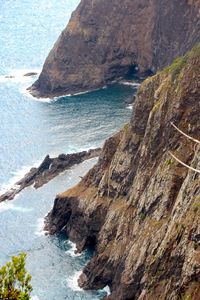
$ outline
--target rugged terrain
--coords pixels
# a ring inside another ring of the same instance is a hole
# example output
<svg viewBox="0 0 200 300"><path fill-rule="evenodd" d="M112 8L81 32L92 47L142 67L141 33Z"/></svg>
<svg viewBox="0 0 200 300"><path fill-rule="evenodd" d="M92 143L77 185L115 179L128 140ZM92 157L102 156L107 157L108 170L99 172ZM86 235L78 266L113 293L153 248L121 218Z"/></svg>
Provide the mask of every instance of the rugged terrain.
<svg viewBox="0 0 200 300"><path fill-rule="evenodd" d="M64 231L75 244L79 252L88 247L94 247L94 256L85 268L79 279L79 285L85 289L99 289L109 285L112 293L105 299L114 300L125 300L129 299L148 300L174 300L185 299L200 300L200 173L188 169L171 156L170 152L186 164L200 171L200 145L176 129L173 124L182 131L193 138L200 139L200 44L188 54L174 61L172 65L154 76L149 78L141 85L136 98L130 123L125 125L121 131L106 141L97 164L88 173L77 186L57 196L52 210L46 218L46 228L52 234Z"/></svg>
<svg viewBox="0 0 200 300"><path fill-rule="evenodd" d="M82 162L89 159L99 156L102 148L95 148L97 149L92 149L85 151L75 153L67 154L61 154L57 157L51 159L49 155L47 155L40 165L36 168L31 168L29 172L21 179L17 182L16 182L12 188L4 193L5 194L0 195L0 202L14 199L14 197L24 189L29 186L33 185L37 189L44 185L57 176L61 173L69 169L73 166Z"/></svg>
<svg viewBox="0 0 200 300"><path fill-rule="evenodd" d="M69 23L62 33L49 54L44 64L43 69L38 79L30 89L30 92L37 97L48 97L79 92L101 87L108 83L130 74L135 70L136 66L139 68L139 74L143 74L150 71L154 72L159 69L170 64L174 58L185 53L193 47L200 39L200 4L199 0L129 0L123 0L123 6L121 0L82 0L76 10L73 14Z"/></svg>

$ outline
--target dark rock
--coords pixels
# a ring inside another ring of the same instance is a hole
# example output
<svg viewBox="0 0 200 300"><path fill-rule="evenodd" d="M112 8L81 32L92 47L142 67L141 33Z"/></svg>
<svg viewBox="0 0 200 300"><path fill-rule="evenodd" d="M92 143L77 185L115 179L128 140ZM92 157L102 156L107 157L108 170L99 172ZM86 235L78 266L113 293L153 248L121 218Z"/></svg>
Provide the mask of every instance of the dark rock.
<svg viewBox="0 0 200 300"><path fill-rule="evenodd" d="M11 79L15 78L15 76L9 75L5 76L6 79Z"/></svg>
<svg viewBox="0 0 200 300"><path fill-rule="evenodd" d="M177 131L171 124L172 120L183 131L200 140L200 128L199 124L200 106L200 79L199 75L200 65L200 44L184 57L159 73L143 82L138 92L135 102L131 120L123 129L105 142L97 163L87 174L77 186L57 196L52 210L46 220L46 229L51 233L59 233L62 229L76 245L79 252L88 247L93 247L94 251L93 257L85 267L78 281L79 285L86 290L93 289L100 289L108 285L112 293L105 299L114 300L143 300L158 299L177 300L189 295L192 300L199 300L200 290L200 271L199 264L200 260L199 191L199 174L173 160L169 152L173 152L186 163L196 169L200 170L200 146ZM167 7L161 14L169 12ZM140 1L141 7L145 4ZM183 7L187 2L182 2Z"/></svg>
<svg viewBox="0 0 200 300"><path fill-rule="evenodd" d="M25 188L33 184L36 189L42 186L47 183L58 175L62 172L70 168L74 165L78 164L88 159L99 156L101 151L100 147L95 149L89 149L91 150L70 154L62 154L55 158L50 158L48 154L38 168L31 168L29 172L20 180L15 184L15 186L4 194L0 196L0 202L7 200L11 200L21 191Z"/></svg>
<svg viewBox="0 0 200 300"><path fill-rule="evenodd" d="M36 72L29 72L25 74L22 76L29 77L35 76L39 73Z"/></svg>
<svg viewBox="0 0 200 300"><path fill-rule="evenodd" d="M45 61L42 71L38 79L30 89L32 95L38 97L50 97L79 92L100 88L114 81L130 75L137 70L136 65L139 68L138 75L142 74L149 75L149 69L154 72L159 69L170 64L174 58L183 54L194 46L200 40L199 1L183 1L165 0L161 1L155 0L123 0L123 7L121 0L82 0L74 13L73 13L68 25L61 34Z"/></svg>

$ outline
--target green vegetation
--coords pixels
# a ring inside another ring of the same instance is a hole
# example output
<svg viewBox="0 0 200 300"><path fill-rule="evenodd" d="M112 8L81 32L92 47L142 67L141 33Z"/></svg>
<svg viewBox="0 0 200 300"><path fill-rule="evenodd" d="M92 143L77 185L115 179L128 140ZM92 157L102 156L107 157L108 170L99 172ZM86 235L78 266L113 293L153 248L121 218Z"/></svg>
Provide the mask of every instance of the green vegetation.
<svg viewBox="0 0 200 300"><path fill-rule="evenodd" d="M181 57L176 58L170 67L169 68L170 74L171 72L172 81L176 81L175 80L180 73L183 68L185 65L187 61L187 57L185 56Z"/></svg>
<svg viewBox="0 0 200 300"><path fill-rule="evenodd" d="M188 54L188 58L199 58L200 54L200 43L199 43L194 47L193 48Z"/></svg>
<svg viewBox="0 0 200 300"><path fill-rule="evenodd" d="M194 248L195 252L199 247L199 245L196 241L194 244Z"/></svg>
<svg viewBox="0 0 200 300"><path fill-rule="evenodd" d="M142 222L143 221L144 221L146 217L146 214L142 212L139 214L139 216Z"/></svg>
<svg viewBox="0 0 200 300"><path fill-rule="evenodd" d="M193 205L193 209L194 213L197 213L200 209L200 196L198 195L195 199L195 201Z"/></svg>
<svg viewBox="0 0 200 300"><path fill-rule="evenodd" d="M160 107L162 103L162 99L161 99L157 101L152 109L152 113L153 112L159 111L158 110Z"/></svg>
<svg viewBox="0 0 200 300"><path fill-rule="evenodd" d="M129 129L129 123L126 123L124 126L124 130L126 133Z"/></svg>
<svg viewBox="0 0 200 300"><path fill-rule="evenodd" d="M169 166L173 163L173 160L171 159L167 159L165 162L166 165Z"/></svg>
<svg viewBox="0 0 200 300"><path fill-rule="evenodd" d="M22 253L18 256L13 256L11 262L6 263L6 265L1 268L0 271L0 299L3 300L27 300L31 299L30 294L32 290L32 288L30 284L31 278L31 277L27 272L25 268L26 253Z"/></svg>
<svg viewBox="0 0 200 300"><path fill-rule="evenodd" d="M199 43L189 52L185 55L181 57L176 58L170 66L166 67L163 71L171 74L172 81L174 81L181 72L181 71L186 64L187 64L188 60L195 58L200 56L200 43Z"/></svg>
<svg viewBox="0 0 200 300"><path fill-rule="evenodd" d="M183 295L178 299L183 300L192 300L192 297L190 295L186 294L184 295Z"/></svg>

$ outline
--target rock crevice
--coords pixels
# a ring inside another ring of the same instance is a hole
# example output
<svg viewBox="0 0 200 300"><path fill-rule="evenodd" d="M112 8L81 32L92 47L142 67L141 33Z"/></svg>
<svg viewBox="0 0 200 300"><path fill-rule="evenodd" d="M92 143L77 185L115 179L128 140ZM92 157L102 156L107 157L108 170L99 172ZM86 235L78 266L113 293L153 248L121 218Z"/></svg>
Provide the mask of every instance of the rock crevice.
<svg viewBox="0 0 200 300"><path fill-rule="evenodd" d="M198 300L200 293L200 220L199 216L200 208L200 197L199 174L192 171L180 164L170 156L170 151L182 160L196 169L200 169L200 147L177 131L170 123L176 124L178 128L195 138L200 139L199 117L200 113L200 79L199 75L200 61L200 47L198 46L189 53L158 74L146 80L139 89L135 103L131 120L120 132L106 141L98 162L88 173L77 186L58 196L55 202L54 207L47 217L46 228L51 233L58 233L62 230L77 244L78 252L91 245L95 248L94 256L85 268L79 279L79 285L85 289L99 289L109 284L112 293L105 299L114 300L138 299L143 300L177 300L188 295L194 300Z"/></svg>

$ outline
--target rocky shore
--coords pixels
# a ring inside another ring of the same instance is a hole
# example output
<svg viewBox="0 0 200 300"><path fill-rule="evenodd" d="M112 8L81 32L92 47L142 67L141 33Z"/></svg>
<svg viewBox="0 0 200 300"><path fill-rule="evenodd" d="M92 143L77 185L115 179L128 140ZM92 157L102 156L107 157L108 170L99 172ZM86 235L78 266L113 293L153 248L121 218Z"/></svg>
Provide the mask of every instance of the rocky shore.
<svg viewBox="0 0 200 300"><path fill-rule="evenodd" d="M51 234L65 232L72 241L76 243L79 252L88 247L95 249L93 257L84 269L79 279L79 285L85 289L100 289L108 285L112 293L105 298L111 300L128 300L132 299L143 300L173 300L186 299L199 300L200 292L200 177L199 173L189 169L186 165L190 166L194 169L200 170L200 145L194 139L200 140L200 128L199 124L200 108L200 46L196 46L190 53L176 60L172 65L156 75L144 81L139 89L134 106L133 113L130 123L125 125L121 131L106 141L97 163L81 181L78 185L58 196L55 200L54 206L46 219L46 229ZM185 165L179 163L170 153L179 158Z"/></svg>
<svg viewBox="0 0 200 300"><path fill-rule="evenodd" d="M11 200L26 187L33 185L35 189L39 188L66 170L77 164L79 164L84 161L98 156L100 155L101 149L97 148L86 151L70 154L61 154L55 158L51 158L48 154L38 168L32 168L22 179L15 183L14 187L13 187L8 191L2 195L0 195L0 202L7 200Z"/></svg>
<svg viewBox="0 0 200 300"><path fill-rule="evenodd" d="M172 63L174 58L185 53L193 47L200 39L200 22L199 13L200 5L199 0L185 0L181 1L167 0L160 1L156 0L123 0L123 6L121 0L82 0L74 13L73 13L68 25L63 31L50 52L44 64L43 69L38 79L29 89L31 94L36 97L51 97L87 91L101 88L114 80L118 80L134 73L143 74L156 71Z"/></svg>

